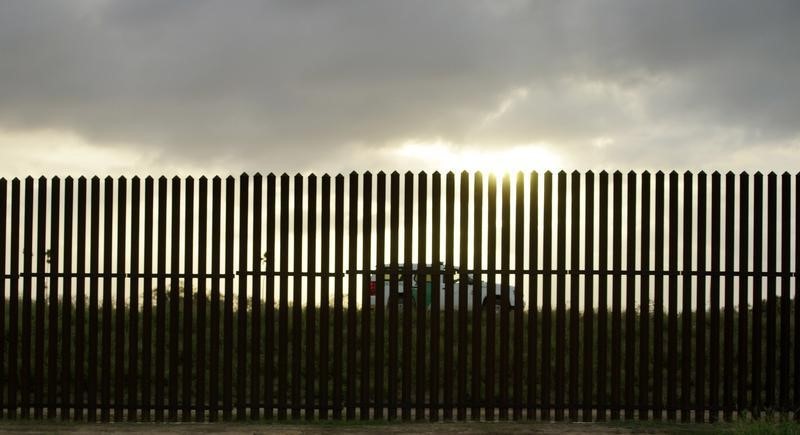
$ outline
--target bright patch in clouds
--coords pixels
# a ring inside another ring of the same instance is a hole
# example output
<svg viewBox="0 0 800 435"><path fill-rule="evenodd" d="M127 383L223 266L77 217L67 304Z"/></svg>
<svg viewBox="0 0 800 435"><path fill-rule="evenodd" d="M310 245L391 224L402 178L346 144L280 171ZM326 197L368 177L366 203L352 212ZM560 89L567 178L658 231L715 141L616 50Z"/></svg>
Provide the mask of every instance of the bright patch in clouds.
<svg viewBox="0 0 800 435"><path fill-rule="evenodd" d="M206 168L200 168L164 161L160 154L154 151L148 152L132 144L120 143L95 143L69 131L52 129L30 130L9 130L0 128L0 162L5 177L43 176L77 176L162 175L192 175L206 172ZM219 173L226 173L224 169Z"/></svg>
<svg viewBox="0 0 800 435"><path fill-rule="evenodd" d="M432 169L482 171L499 175L520 171L561 169L564 165L562 157L552 150L553 146L546 143L540 143L521 145L495 149L475 146L460 146L444 141L425 142L409 141L393 151L396 156L417 165Z"/></svg>

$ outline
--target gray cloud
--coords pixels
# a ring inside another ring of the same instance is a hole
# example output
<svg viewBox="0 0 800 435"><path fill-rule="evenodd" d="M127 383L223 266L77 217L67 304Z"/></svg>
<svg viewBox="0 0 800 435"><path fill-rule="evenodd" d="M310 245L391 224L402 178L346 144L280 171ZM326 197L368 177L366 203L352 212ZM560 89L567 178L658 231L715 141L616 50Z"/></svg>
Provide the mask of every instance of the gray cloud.
<svg viewBox="0 0 800 435"><path fill-rule="evenodd" d="M197 1L189 2L86 0L71 2L0 2L0 128L13 130L56 129L73 132L95 143L121 143L159 152L162 161L186 161L196 166L214 162L247 169L278 170L346 168L354 150L372 150L409 140L442 140L456 144L499 148L533 142L549 142L575 166L797 168L800 158L800 31L800 5L793 1L690 1L650 2L633 1L503 2L483 1L331 2Z"/></svg>

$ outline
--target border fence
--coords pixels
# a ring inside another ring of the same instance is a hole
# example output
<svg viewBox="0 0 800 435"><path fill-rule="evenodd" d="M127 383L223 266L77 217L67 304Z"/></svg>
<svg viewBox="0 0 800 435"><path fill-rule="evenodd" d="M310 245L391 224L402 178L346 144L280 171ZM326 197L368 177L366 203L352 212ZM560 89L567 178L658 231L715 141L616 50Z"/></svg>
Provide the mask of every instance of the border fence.
<svg viewBox="0 0 800 435"><path fill-rule="evenodd" d="M796 277L800 264L800 174L606 173L560 171L500 176L477 173L301 175L181 178L52 178L0 180L0 419L48 418L96 421L203 421L259 419L516 419L554 420L663 419L700 422L773 412L800 418L800 308Z"/></svg>

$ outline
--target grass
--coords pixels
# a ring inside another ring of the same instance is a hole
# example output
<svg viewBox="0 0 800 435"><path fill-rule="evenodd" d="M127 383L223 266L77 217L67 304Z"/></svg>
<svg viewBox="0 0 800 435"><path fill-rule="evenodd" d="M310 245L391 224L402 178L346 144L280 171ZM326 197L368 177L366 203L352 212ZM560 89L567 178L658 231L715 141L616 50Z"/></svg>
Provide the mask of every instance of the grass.
<svg viewBox="0 0 800 435"><path fill-rule="evenodd" d="M322 388L318 373L321 363L326 363L331 376L326 387L330 398L334 388L332 376L334 309L330 307L328 323L329 351L327 360L323 360L320 354L321 310L297 309L287 306L287 321L284 328L280 322L280 306L275 306L271 325L267 322L263 304L259 321L260 351L258 357L259 371L255 373L251 369L251 349L253 310L249 305L245 311L239 311L235 302L228 307L232 320L231 341L226 344L223 323L226 308L223 294L219 304L219 349L212 352L210 330L212 303L206 302L205 356L204 397L208 400L211 375L210 367L215 358L218 365L219 391L223 391L222 379L224 366L223 354L231 354L232 396L235 404L239 400L250 401L252 384L260 386L260 401L266 396L263 386L267 366L272 367L272 373L276 374L279 360L278 339L280 332L285 328L288 338L286 360L288 370L286 376L288 403L292 403L292 385L296 380L300 386L298 400L305 403L306 387L311 368L314 374L313 393L317 398ZM79 398L85 399L85 385L77 386L73 383L76 374L75 343L82 340L85 347L82 370L84 376L89 373L88 352L98 352L98 363L103 353L111 354L110 375L115 374L114 357L119 349L124 355L122 394L127 401L129 376L135 376L138 380L135 400L141 400L142 385L149 384L152 392L159 381L167 389L171 378L178 378L178 398L183 398L182 379L187 367L183 367L184 347L184 321L183 300L179 300L178 321L177 371L173 373L169 371L171 354L169 331L171 321L169 292L166 291L164 308L165 330L159 331L156 326L157 308L153 308L150 324L145 325L141 304L137 313L138 321L136 332L138 336L137 357L135 368L128 365L130 324L130 307L124 307L125 340L121 349L116 342L116 307L112 307L112 320L110 326L111 348L105 349L102 345L102 304L98 309L99 328L96 349L88 349L88 303L84 315L84 337L75 337L77 313L74 305L58 306L58 342L55 366L57 397L61 397L61 326L65 308L70 314L70 331L71 337L69 394L74 397L79 386ZM487 335L488 319L484 309L480 322L482 333L481 337L480 400L486 400L488 391L496 400L502 394L500 383L501 367L505 364L509 378L506 393L511 399L517 388L524 401L532 391L535 400L539 400L541 393L541 370L543 366L543 317L541 311L536 318L537 346L535 355L529 352L527 334L531 326L527 311L521 324L516 324L511 312L507 334L501 336L502 327L499 312L495 319L493 336ZM637 310L634 319L634 330L628 331L626 324L626 312L620 312L619 351L615 352L611 347L613 331L612 314L609 309L606 326L607 336L599 337L598 312L593 313L593 347L592 372L596 383L598 367L598 349L600 340L606 340L608 351L605 367L610 368L616 357L620 363L619 384L611 385L610 372L606 384L601 386L609 397L614 386L621 389L620 403L624 407L626 403L624 393L628 382L625 342L631 331L634 335L634 363L630 378L634 388L634 402L638 401L640 382L645 382L646 391L652 391L655 352L654 337L655 325L651 311L649 322L649 348L644 352L639 348L640 318ZM417 355L424 351L425 388L430 391L432 345L430 332L432 317L430 309L425 311L425 340L417 342L417 307L409 311L412 318L412 330L403 330L404 313L400 310L398 317L397 382L394 386L399 397L404 376L409 376L412 385L409 400L416 401ZM690 320L692 341L688 344L691 354L691 370L685 374L680 370L684 344L681 340L685 313L677 313L676 352L670 356L667 346L668 316L665 312L662 323L664 364L659 374L664 382L664 395L661 402L666 403L667 361L674 356L678 369L675 378L677 387L675 396L679 400L686 392L693 403L698 386L696 382L697 314L692 311ZM741 312L736 310L733 317L733 355L732 378L735 403L736 395L736 379L745 375L749 389L751 382L752 355L763 357L766 353L766 315L761 318L761 348L754 352L752 331L753 319L752 310ZM348 331L348 317L352 314L345 306L342 312L342 398L347 397L349 388L353 388L356 401L360 398L362 371L360 350L363 338L361 334L363 310L352 310L356 320L356 331ZM23 370L22 327L16 339L19 371L17 375L20 387L31 386L36 379L40 379L46 391L50 374L50 364L48 352L49 315L50 307L46 301L41 301L41 311L44 315L43 346L44 373L38 374L33 366L29 371ZM473 374L472 357L474 350L471 345L473 321L472 312L468 313L468 323L465 332L468 344L463 354L456 344L459 335L457 311L453 317L453 361L466 356L466 385L471 387ZM13 341L10 335L10 301L6 299L3 305L4 315L0 393L7 400L6 386L10 375L8 357ZM445 367L444 313L439 314L439 347L435 354L439 357L436 372L439 380L438 399L442 399L444 392L443 380L448 370L456 383L458 378L453 367ZM197 352L199 336L196 325L199 315L195 293L192 317L193 329L191 338L192 354L190 371L191 389L190 394L194 397L197 393ZM739 322L744 317L748 322L747 372L740 373L736 357L738 342ZM371 400L375 396L376 332L375 309L370 312L369 360ZM390 360L388 311L383 328L383 389L380 393L385 402L389 393L388 364ZM520 358L523 364L522 377L519 384L514 384L510 378L516 353L513 341L514 333L518 327L523 331L523 347L520 351ZM580 313L579 329L578 374L575 385L582 398L584 328L586 320L585 313ZM308 316L313 313L316 320L313 367L307 367L306 351L308 344L305 328ZM240 313L248 326L246 333L245 366L238 367L238 325ZM142 374L144 349L142 345L142 337L147 327L151 335L151 372L148 377ZM489 342L494 343L495 385L486 385L485 372L487 360L486 348ZM569 379L571 344L569 340L572 324L567 310L565 320L565 353L564 357L565 379ZM159 377L155 372L156 339L160 331L164 336L164 370ZM554 306L551 320L549 373L555 374L556 337L555 332L556 315ZM32 324L30 361L35 362L37 358L35 348L37 301L33 301L30 320ZM355 355L354 378L348 377L348 342L354 332ZM408 332L410 341L410 365L405 371L402 363L403 351L403 337ZM639 367L642 356L647 358L650 375L647 379L640 379ZM295 326L300 327L300 354L295 355L292 337ZM705 318L705 341L707 349L710 342L711 316L707 311ZM777 384L793 385L793 376L776 373ZM291 367L295 358L299 358L301 366L299 379L293 379ZM509 358L504 361L499 358L504 336L507 340ZM710 357L708 349L704 355L706 383L709 379ZM245 391L238 391L238 374L245 376ZM725 313L720 314L720 353L723 349L722 327ZM536 378L528 378L528 367L535 362ZM264 352L268 336L272 337L272 352ZM688 376L689 391L681 391L684 375ZM761 386L765 384L765 364L762 357ZM111 398L115 397L118 386L111 381ZM273 384L273 397L277 397L277 375ZM466 393L467 401L472 399L472 390L468 387ZM95 367L99 376L105 375L103 367ZM569 385L564 385L565 399L569 398ZM422 400L431 400L431 392L427 390ZM551 381L551 401L555 396L555 387ZM711 393L707 383L704 387L707 399ZM776 342L780 343L780 326L776 333ZM453 397L458 397L457 385L454 385ZM597 398L598 386L594 386L593 397ZM22 323L22 302L18 314ZM762 392L762 404L767 398L766 392ZM791 323L788 330L795 330ZM781 306L779 298L775 305ZM721 385L718 394L722 397ZM752 422L755 427L761 422ZM792 310L795 304L791 301Z"/></svg>

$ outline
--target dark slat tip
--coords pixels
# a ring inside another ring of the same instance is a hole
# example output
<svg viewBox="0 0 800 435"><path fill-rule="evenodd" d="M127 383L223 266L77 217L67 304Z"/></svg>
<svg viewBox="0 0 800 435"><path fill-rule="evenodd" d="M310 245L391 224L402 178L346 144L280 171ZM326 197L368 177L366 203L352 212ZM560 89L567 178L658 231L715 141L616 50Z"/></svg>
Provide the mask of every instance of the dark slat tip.
<svg viewBox="0 0 800 435"><path fill-rule="evenodd" d="M576 170L573 170L571 173L571 175L575 176L579 176L580 175L580 171Z"/></svg>
<svg viewBox="0 0 800 435"><path fill-rule="evenodd" d="M56 182L60 181L60 177L56 175L51 178L52 181ZM788 173L785 174L788 175Z"/></svg>
<svg viewBox="0 0 800 435"><path fill-rule="evenodd" d="M619 170L617 170L613 172L613 176L616 177L623 175L621 174L623 173Z"/></svg>
<svg viewBox="0 0 800 435"><path fill-rule="evenodd" d="M716 170L712 172L712 177L718 177L720 176L720 172L717 170Z"/></svg>
<svg viewBox="0 0 800 435"><path fill-rule="evenodd" d="M565 170L561 169L563 170L558 171L558 176L565 176L567 174Z"/></svg>
<svg viewBox="0 0 800 435"><path fill-rule="evenodd" d="M147 182L151 182L153 181L153 177L148 175L145 179ZM83 178L82 176L81 178Z"/></svg>
<svg viewBox="0 0 800 435"><path fill-rule="evenodd" d="M202 176L197 179L201 182L207 182L207 178L206 176Z"/></svg>
<svg viewBox="0 0 800 435"><path fill-rule="evenodd" d="M791 176L791 175L788 171L784 171L782 174L782 177L786 177L787 178Z"/></svg>
<svg viewBox="0 0 800 435"><path fill-rule="evenodd" d="M313 173L309 175L308 178L311 181L312 180L316 181L317 180L317 176Z"/></svg>
<svg viewBox="0 0 800 435"><path fill-rule="evenodd" d="M45 182L47 181L47 177L43 175L42 175L38 178L39 182Z"/></svg>
<svg viewBox="0 0 800 435"><path fill-rule="evenodd" d="M219 175L215 175L217 176L214 176L212 180L215 182L219 182L221 181L221 177Z"/></svg>
<svg viewBox="0 0 800 435"><path fill-rule="evenodd" d="M229 175L225 178L226 180L226 182L234 182L235 180L234 176L230 175Z"/></svg>
<svg viewBox="0 0 800 435"><path fill-rule="evenodd" d="M167 177L164 175L163 175L158 178L159 182L165 182L167 181Z"/></svg>
<svg viewBox="0 0 800 435"><path fill-rule="evenodd" d="M735 174L732 170L728 170L730 171L726 172L726 177L730 177L731 178L735 176Z"/></svg>
<svg viewBox="0 0 800 435"><path fill-rule="evenodd" d="M768 177L775 177L776 175L777 174L773 171L771 171L768 173Z"/></svg>
<svg viewBox="0 0 800 435"><path fill-rule="evenodd" d="M379 176L384 176L386 175L384 171L382 170L381 170L376 174Z"/></svg>
<svg viewBox="0 0 800 435"><path fill-rule="evenodd" d="M705 177L707 175L705 171L702 170L698 172L698 176Z"/></svg>
<svg viewBox="0 0 800 435"><path fill-rule="evenodd" d="M399 176L399 172L396 170L394 171L392 171L391 175L394 176Z"/></svg>
<svg viewBox="0 0 800 435"><path fill-rule="evenodd" d="M677 170L673 170L669 172L669 175L670 177L677 176L679 175Z"/></svg>
<svg viewBox="0 0 800 435"><path fill-rule="evenodd" d="M65 181L70 182L74 181L72 176L67 176L66 178L65 176ZM5 181L5 178L3 178L3 181Z"/></svg>
<svg viewBox="0 0 800 435"><path fill-rule="evenodd" d="M742 171L740 174L740 175L742 178L746 178L750 176L749 175L747 171Z"/></svg>
<svg viewBox="0 0 800 435"><path fill-rule="evenodd" d="M248 176L247 172L243 172L240 174L240 178L247 178Z"/></svg>
<svg viewBox="0 0 800 435"><path fill-rule="evenodd" d="M626 174L630 177L634 176L634 177L636 176L636 172L635 170L631 170Z"/></svg>
<svg viewBox="0 0 800 435"><path fill-rule="evenodd" d="M608 171L606 170L602 170L600 173L601 176L606 176L608 175Z"/></svg>
<svg viewBox="0 0 800 435"><path fill-rule="evenodd" d="M425 176L427 175L425 171L420 171L419 174L421 176Z"/></svg>
<svg viewBox="0 0 800 435"><path fill-rule="evenodd" d="M351 177L359 175L358 174L358 172L354 170L349 173L349 174Z"/></svg>
<svg viewBox="0 0 800 435"><path fill-rule="evenodd" d="M335 178L337 180L344 180L344 175L342 174L337 174Z"/></svg>
<svg viewBox="0 0 800 435"><path fill-rule="evenodd" d="M332 177L328 174L326 173L322 175L322 179L324 180L328 180Z"/></svg>
<svg viewBox="0 0 800 435"><path fill-rule="evenodd" d="M276 179L276 175L274 173L270 172L267 176L267 179L270 180L274 180Z"/></svg>
<svg viewBox="0 0 800 435"><path fill-rule="evenodd" d="M437 170L435 171L431 174L431 175L435 177L440 177L441 175L441 173Z"/></svg>

